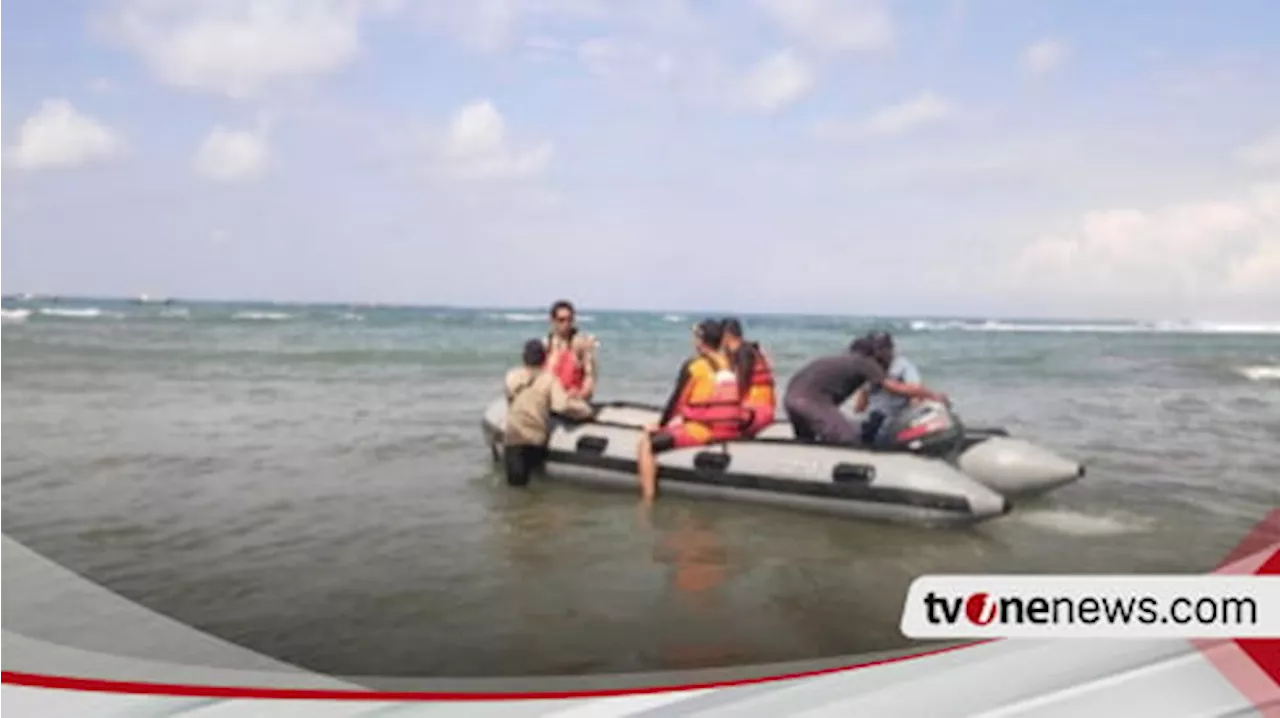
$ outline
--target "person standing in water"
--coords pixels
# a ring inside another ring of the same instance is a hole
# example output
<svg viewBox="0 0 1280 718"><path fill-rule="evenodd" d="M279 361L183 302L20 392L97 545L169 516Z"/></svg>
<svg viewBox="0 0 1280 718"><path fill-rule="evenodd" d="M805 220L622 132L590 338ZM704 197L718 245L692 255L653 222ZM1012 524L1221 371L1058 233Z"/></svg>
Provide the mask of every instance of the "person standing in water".
<svg viewBox="0 0 1280 718"><path fill-rule="evenodd" d="M505 393L508 405L503 438L505 468L508 484L515 486L527 485L531 471L544 465L547 453L546 447L553 415L562 415L577 419L590 418L594 412L591 406L581 399L569 395L554 375L544 369L548 355L543 342L532 338L524 346L521 365L510 370L505 377Z"/></svg>
<svg viewBox="0 0 1280 718"><path fill-rule="evenodd" d="M588 401L593 398L597 379L596 338L588 333L580 331L575 323L576 313L573 303L562 299L553 303L550 311L551 329L544 341L547 352L546 368L555 376L570 396Z"/></svg>

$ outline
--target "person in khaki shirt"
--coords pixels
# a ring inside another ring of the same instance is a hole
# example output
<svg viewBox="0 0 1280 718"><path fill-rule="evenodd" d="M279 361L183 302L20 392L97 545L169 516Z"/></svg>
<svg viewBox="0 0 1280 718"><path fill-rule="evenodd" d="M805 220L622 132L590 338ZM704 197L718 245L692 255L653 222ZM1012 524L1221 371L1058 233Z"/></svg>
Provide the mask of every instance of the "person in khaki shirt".
<svg viewBox="0 0 1280 718"><path fill-rule="evenodd" d="M505 390L508 406L503 440L504 460L508 483L517 486L527 485L531 471L542 465L546 457L546 444L549 436L551 415L562 415L577 419L591 418L595 410L584 400L570 396L553 374L543 369L548 351L541 340L531 339L524 345L522 366L511 369L505 377Z"/></svg>

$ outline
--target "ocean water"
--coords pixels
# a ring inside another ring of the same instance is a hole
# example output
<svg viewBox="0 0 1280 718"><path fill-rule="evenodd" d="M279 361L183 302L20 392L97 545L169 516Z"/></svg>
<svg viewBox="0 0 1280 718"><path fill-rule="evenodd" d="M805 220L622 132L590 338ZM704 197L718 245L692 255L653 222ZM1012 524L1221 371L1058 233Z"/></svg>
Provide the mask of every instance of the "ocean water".
<svg viewBox="0 0 1280 718"><path fill-rule="evenodd" d="M479 420L524 340L546 333L544 310L203 303L147 304L102 299L7 301L3 313L3 517L8 535L128 598L231 641L311 669L353 676L482 676L659 670L826 657L907 646L897 627L906 588L914 577L929 572L1196 572L1212 569L1280 498L1280 327L995 320L744 317L748 333L765 344L784 380L809 357L841 349L870 326L889 327L930 384L949 393L966 422L999 425L1088 463L1088 478L971 530L930 530L667 497L646 516L635 495L546 484L515 491L504 485L480 439ZM661 401L689 347L688 325L699 316L605 312L580 308L582 327L601 339L601 398Z"/></svg>

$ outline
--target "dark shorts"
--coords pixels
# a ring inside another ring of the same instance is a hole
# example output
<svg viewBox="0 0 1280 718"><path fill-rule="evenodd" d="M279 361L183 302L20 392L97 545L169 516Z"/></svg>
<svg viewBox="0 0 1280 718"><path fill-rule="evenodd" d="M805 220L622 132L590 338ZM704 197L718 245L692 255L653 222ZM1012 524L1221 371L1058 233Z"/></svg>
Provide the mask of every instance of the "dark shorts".
<svg viewBox="0 0 1280 718"><path fill-rule="evenodd" d="M856 446L861 444L860 432L840 411L838 406L827 400L801 395L788 395L784 401L785 408L797 439L804 442Z"/></svg>
<svg viewBox="0 0 1280 718"><path fill-rule="evenodd" d="M861 431L861 440L863 444L870 445L882 443L880 435L888 417L884 412L876 410L868 413L862 424Z"/></svg>
<svg viewBox="0 0 1280 718"><path fill-rule="evenodd" d="M679 424L662 429L651 436L651 446L655 454L677 448L704 445L710 443L712 439L711 432L705 427L699 424Z"/></svg>
<svg viewBox="0 0 1280 718"><path fill-rule="evenodd" d="M508 485L517 486L524 486L528 484L530 476L535 470L541 470L545 463L548 453L545 446L535 445L519 446L504 446L504 463Z"/></svg>

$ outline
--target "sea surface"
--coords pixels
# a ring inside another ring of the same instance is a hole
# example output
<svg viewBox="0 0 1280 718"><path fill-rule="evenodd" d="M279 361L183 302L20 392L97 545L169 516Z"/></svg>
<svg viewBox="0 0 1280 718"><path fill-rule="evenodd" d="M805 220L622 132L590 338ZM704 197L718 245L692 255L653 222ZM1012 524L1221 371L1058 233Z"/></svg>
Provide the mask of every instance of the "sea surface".
<svg viewBox="0 0 1280 718"><path fill-rule="evenodd" d="M468 309L175 302L167 305L103 299L5 300L3 314L3 519L6 534L130 599L226 639L310 669L349 676L484 676L644 671L827 657L908 646L898 629L905 589L914 577L931 572L1198 572L1212 569L1269 510L1280 504L1280 327L929 318L744 317L748 334L764 343L784 380L808 358L843 349L852 336L874 326L889 328L930 385L948 392L966 422L999 425L1089 464L1087 479L973 529L939 531L665 496L647 517L632 494L544 484L517 491L502 483L481 440L479 418L527 339L546 333L545 309ZM686 352L694 314L616 313L583 308L580 325L601 339L601 399L662 401Z"/></svg>

